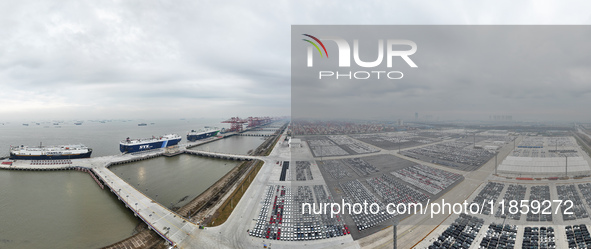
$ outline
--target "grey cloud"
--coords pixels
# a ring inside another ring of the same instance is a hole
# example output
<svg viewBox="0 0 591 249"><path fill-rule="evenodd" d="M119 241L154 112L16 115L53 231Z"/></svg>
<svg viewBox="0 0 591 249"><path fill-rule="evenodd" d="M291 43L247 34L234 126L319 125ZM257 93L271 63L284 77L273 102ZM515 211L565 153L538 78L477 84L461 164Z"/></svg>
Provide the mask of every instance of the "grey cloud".
<svg viewBox="0 0 591 249"><path fill-rule="evenodd" d="M485 7L468 1L451 3L455 8L429 1L415 1L407 3L380 1L343 4L339 1L216 1L121 1L5 1L0 4L0 113L3 117L64 119L74 115L78 118L104 118L149 115L175 116L190 113L196 116L228 116L243 112L247 115L284 115L290 112L291 96L300 97L292 92L290 78L290 29L292 24L409 24L523 22L520 16L533 16L542 22L557 17L544 12L543 8L559 8L573 21L589 21L589 16L572 14L575 7L539 4L542 8L518 8L512 0L503 4L513 8ZM343 85L336 90L310 82L307 95L355 96L352 92L373 98L375 102L388 103L388 98L395 98L425 109L431 106L424 99L435 99L446 91L432 82L443 80L415 74L416 81L382 87ZM434 65L447 69L450 75L443 84L450 89L484 87L483 92L492 95L498 94L495 89L468 77L456 84L452 80L460 75L463 64L471 65L470 61L448 63L434 61ZM454 35L435 30L430 34L413 33L417 36L439 37L440 46L463 51L455 45ZM572 73L573 82L579 82L569 87L571 97L588 96L585 85L580 83L586 76L579 73ZM588 65L584 54L575 54L577 61L571 61L578 65ZM527 90L522 92L508 98L527 96ZM514 18L503 15L508 12L520 13ZM499 83L499 89L511 88L509 84ZM575 53L566 47L562 53ZM500 13L504 18L493 20ZM420 63L426 66L430 63L425 60ZM155 102L154 98L168 100ZM204 105L209 106L207 111L202 110Z"/></svg>
<svg viewBox="0 0 591 249"><path fill-rule="evenodd" d="M369 69L352 66L348 68L339 68L336 61L337 55L333 56L333 62L329 59L315 59L315 68L305 67L306 43L294 48L292 65L296 65L296 71L292 71L294 100L293 107L296 116L314 115L318 117L332 116L337 118L366 117L384 113L403 118L411 118L415 112L452 119L459 118L485 119L494 114L514 115L516 120L587 120L591 118L586 109L591 103L585 96L588 92L589 80L588 66L591 61L591 34L588 26L419 26L337 27L299 26L296 33L315 32L318 36L329 35L342 37L350 41L354 39L377 40L385 37L410 39L418 44L418 52L410 57L420 66L413 70L403 64L387 70L402 70L406 76L401 80L373 82L366 80L318 80L317 71L324 70L347 72ZM367 58L375 58L375 49L370 46ZM336 54L336 47L330 42L326 42L328 49ZM554 115L547 115L541 110L547 110Z"/></svg>

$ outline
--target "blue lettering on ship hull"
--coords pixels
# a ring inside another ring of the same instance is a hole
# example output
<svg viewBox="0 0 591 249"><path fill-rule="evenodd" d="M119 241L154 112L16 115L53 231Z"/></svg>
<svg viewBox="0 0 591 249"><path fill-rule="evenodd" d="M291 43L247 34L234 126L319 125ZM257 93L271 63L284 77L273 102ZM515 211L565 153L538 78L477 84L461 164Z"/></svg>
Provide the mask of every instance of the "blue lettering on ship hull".
<svg viewBox="0 0 591 249"><path fill-rule="evenodd" d="M150 143L140 144L130 145L120 144L120 151L123 153L130 153L149 150L168 147L169 146L173 146L178 144L181 140L180 138L178 139L159 141Z"/></svg>

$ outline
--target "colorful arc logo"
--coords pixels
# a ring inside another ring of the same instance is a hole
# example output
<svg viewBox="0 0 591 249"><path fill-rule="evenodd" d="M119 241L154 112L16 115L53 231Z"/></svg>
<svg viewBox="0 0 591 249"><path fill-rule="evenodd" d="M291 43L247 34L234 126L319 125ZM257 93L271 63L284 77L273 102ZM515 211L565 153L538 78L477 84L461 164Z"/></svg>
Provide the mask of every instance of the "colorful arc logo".
<svg viewBox="0 0 591 249"><path fill-rule="evenodd" d="M328 58L328 54L326 49L324 45L320 40L315 37L311 35L305 34L303 34L303 35L311 38L317 42L319 44L320 44L324 51L327 58ZM322 52L316 43L313 42L307 39L301 39L311 44L315 47L316 47L322 58L323 55Z"/></svg>

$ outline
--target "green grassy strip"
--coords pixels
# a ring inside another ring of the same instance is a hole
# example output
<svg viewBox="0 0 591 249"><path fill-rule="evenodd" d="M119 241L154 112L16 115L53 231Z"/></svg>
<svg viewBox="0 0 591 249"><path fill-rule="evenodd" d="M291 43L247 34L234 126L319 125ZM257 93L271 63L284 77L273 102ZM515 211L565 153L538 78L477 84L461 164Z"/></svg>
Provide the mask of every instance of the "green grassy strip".
<svg viewBox="0 0 591 249"><path fill-rule="evenodd" d="M263 161L258 161L255 166L251 169L249 173L237 187L232 194L231 197L226 200L214 215L215 216L210 222L209 226L220 225L224 223L230 215L239 201L254 179L264 163Z"/></svg>

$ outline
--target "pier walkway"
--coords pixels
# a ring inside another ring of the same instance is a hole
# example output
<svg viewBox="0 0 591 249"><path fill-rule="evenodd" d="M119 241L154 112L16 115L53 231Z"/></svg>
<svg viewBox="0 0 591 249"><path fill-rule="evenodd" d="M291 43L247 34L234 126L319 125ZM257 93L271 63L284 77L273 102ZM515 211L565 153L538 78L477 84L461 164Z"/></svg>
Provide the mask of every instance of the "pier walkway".
<svg viewBox="0 0 591 249"><path fill-rule="evenodd" d="M164 150L159 149L139 153L125 154L84 159L73 159L64 163L57 163L46 165L38 165L28 160L24 160L10 161L12 164L1 164L0 169L38 171L90 169L110 191L116 195L133 213L148 225L150 229L154 231L172 245L177 245L189 236L192 236L198 232L198 226L146 196L112 172L108 167L112 165L142 160L157 157L163 155Z"/></svg>
<svg viewBox="0 0 591 249"><path fill-rule="evenodd" d="M248 136L265 137L271 137L275 135L276 134L267 134L251 133L241 133L237 135L242 136Z"/></svg>
<svg viewBox="0 0 591 249"><path fill-rule="evenodd" d="M173 246L177 245L197 230L198 226L190 222L183 217L171 211L157 202L146 196L105 167L97 167L92 169L101 179L110 190L117 196L120 201L124 202L125 206L133 211L134 214L145 222L149 227L166 240Z"/></svg>
<svg viewBox="0 0 591 249"><path fill-rule="evenodd" d="M201 233L199 226L163 206L142 193L119 177L109 169L110 166L143 160L168 155L164 148L140 152L82 159L37 161L33 160L17 160L1 159L0 169L11 170L44 171L67 170L79 170L90 173L101 188L107 188L116 195L118 199L138 217L148 225L149 229L154 231L171 245L176 247L188 240L194 241L196 236ZM193 142L179 144L174 154L188 154L230 160L261 160L270 165L269 158L263 157L193 150L187 149L203 144L224 138L222 137L213 137ZM225 137L237 134L225 134Z"/></svg>
<svg viewBox="0 0 591 249"><path fill-rule="evenodd" d="M210 157L229 160L252 160L261 159L262 161L262 157L244 155L232 154L223 153L215 152L200 151L194 150L185 150L184 153L189 154L191 154L201 156Z"/></svg>

